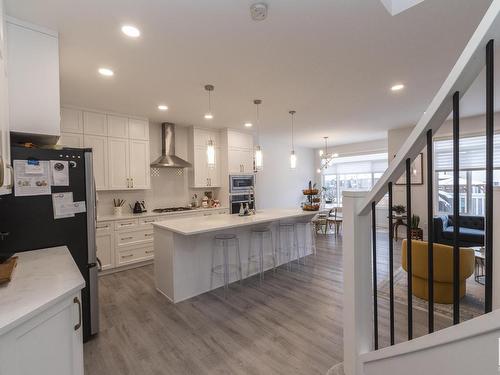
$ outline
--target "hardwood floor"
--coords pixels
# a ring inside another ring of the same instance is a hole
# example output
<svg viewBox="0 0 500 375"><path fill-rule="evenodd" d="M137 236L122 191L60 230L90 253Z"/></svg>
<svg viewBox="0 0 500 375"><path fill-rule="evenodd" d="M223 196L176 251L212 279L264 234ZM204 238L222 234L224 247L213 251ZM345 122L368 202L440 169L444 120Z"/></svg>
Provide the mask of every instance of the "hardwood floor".
<svg viewBox="0 0 500 375"><path fill-rule="evenodd" d="M155 290L152 265L100 277L101 333L84 346L86 375L132 374L136 375L165 374L181 375L188 374L325 374L330 367L342 361L343 352L342 335L342 240L332 235L317 235L317 257L310 256L299 271L295 263L292 273L283 268L275 274L268 272L261 286L257 277L245 280L243 286L233 284L225 300L221 289L173 305ZM378 273L379 283L388 278L387 243L387 232L378 234ZM380 347L387 346L389 341L388 301L379 297L379 319ZM406 304L396 302L396 342L406 341ZM421 309L414 309L414 332L416 337L427 333L427 312ZM452 324L449 316L435 316L437 330ZM395 247L395 269L400 266L400 242Z"/></svg>

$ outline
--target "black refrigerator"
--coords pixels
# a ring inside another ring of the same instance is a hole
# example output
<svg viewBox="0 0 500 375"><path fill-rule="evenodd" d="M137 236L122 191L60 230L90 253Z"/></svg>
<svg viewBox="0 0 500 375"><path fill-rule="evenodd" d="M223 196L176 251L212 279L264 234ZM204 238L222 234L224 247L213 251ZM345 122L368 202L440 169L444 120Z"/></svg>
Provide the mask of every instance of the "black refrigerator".
<svg viewBox="0 0 500 375"><path fill-rule="evenodd" d="M88 340L90 336L98 332L99 327L98 304L98 285L97 281L98 261L96 254L95 229L96 213L96 198L92 162L92 149L65 148L58 150L52 149L30 148L19 146L11 146L11 159L15 169L17 159L27 164L42 161L68 161L59 165L68 165L68 186L50 186L51 194L30 196L15 196L16 188L22 189L14 183L14 190L12 194L0 196L0 233L4 234L0 243L0 253L10 253L34 250L59 246L67 246L85 280L85 287L82 292L83 332L84 341ZM74 202L85 202L85 212L75 213L73 217L54 219L53 193L68 193L72 192Z"/></svg>

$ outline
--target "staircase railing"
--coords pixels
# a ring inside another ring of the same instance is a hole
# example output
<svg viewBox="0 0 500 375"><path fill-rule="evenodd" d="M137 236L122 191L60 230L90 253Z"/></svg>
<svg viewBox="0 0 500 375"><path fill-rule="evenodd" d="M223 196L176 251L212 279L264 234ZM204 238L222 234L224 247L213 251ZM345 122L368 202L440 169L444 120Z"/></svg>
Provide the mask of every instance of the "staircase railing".
<svg viewBox="0 0 500 375"><path fill-rule="evenodd" d="M386 172L370 192L344 192L344 362L344 370L346 375L359 375L364 373L359 355L379 348L379 324L378 307L381 302L377 298L377 268L376 205L387 193L389 226L388 242L389 260L389 330L390 346L395 344L394 276L393 269L394 259L392 218L393 198L393 185L405 172L406 202L408 224L411 218L414 204L425 204L412 200L411 167L412 163L426 145L427 173L428 265L428 333L434 333L434 266L433 193L433 136L452 112L453 120L453 221L454 225L453 242L453 324L460 324L460 253L459 240L460 214L459 210L460 134L460 99L486 65L486 100L485 107L486 117L485 130L486 134L485 245L485 313L492 311L493 303L493 156L494 122L494 40L500 40L500 0L493 0L489 8L442 86L406 141L390 164ZM409 341L413 338L412 241L407 240L407 337ZM411 228L407 224L407 238L411 239Z"/></svg>

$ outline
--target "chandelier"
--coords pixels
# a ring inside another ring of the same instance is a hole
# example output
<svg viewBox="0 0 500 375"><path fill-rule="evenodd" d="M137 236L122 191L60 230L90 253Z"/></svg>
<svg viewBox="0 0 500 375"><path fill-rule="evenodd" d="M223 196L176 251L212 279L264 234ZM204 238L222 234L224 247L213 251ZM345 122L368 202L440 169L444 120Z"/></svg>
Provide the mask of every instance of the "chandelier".
<svg viewBox="0 0 500 375"><path fill-rule="evenodd" d="M328 147L328 136L324 137L324 142L325 144L324 149L320 149L319 153L320 157L320 168L316 171L320 174L322 170L329 168L334 159L338 157L339 156L337 153L333 153L329 152Z"/></svg>

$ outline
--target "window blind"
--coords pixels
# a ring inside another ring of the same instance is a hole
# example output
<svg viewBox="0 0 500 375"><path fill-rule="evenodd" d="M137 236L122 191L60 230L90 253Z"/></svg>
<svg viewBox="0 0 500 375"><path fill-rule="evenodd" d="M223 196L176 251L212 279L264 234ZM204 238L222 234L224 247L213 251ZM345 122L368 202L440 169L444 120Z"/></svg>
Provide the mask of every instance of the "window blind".
<svg viewBox="0 0 500 375"><path fill-rule="evenodd" d="M460 147L459 164L461 170L480 170L485 169L486 163L486 136L473 136L471 137L464 137L460 139ZM434 167L436 171L449 171L453 169L453 143L451 139L447 139L445 140L438 140L434 142ZM495 134L494 139L494 168L500 168L500 134Z"/></svg>
<svg viewBox="0 0 500 375"><path fill-rule="evenodd" d="M334 159L328 169L323 172L325 174L349 174L372 173L383 173L387 169L388 163L388 153L382 153L380 154L373 154L357 156L341 157Z"/></svg>

